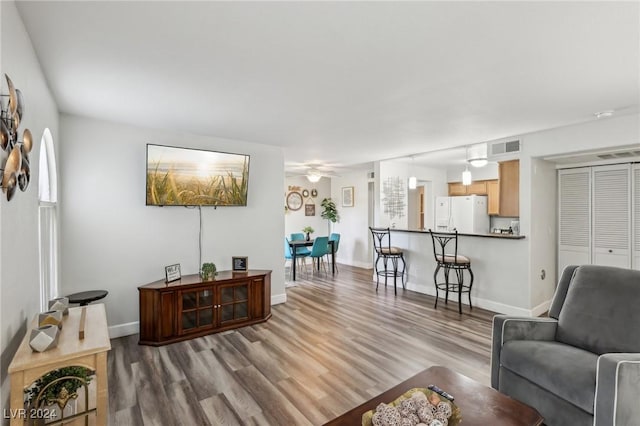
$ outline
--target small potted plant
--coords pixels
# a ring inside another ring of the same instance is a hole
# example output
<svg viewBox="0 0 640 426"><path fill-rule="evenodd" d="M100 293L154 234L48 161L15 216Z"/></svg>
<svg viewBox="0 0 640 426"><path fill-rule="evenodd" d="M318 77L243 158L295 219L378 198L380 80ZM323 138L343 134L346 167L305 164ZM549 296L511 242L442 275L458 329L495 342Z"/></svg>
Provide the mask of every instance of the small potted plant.
<svg viewBox="0 0 640 426"><path fill-rule="evenodd" d="M206 281L213 280L215 276L217 273L216 265L213 263L203 263L201 270L201 275L202 279Z"/></svg>
<svg viewBox="0 0 640 426"><path fill-rule="evenodd" d="M307 226L302 229L302 230L306 235L306 240L309 241L310 239L310 234L314 232L314 230L311 226Z"/></svg>

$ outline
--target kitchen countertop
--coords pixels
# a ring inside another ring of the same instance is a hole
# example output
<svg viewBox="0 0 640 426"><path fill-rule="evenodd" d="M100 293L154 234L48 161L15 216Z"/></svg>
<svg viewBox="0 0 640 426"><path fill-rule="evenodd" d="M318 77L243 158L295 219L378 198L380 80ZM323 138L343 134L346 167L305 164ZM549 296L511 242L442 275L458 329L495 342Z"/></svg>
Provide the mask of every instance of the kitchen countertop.
<svg viewBox="0 0 640 426"><path fill-rule="evenodd" d="M458 233L459 236L479 237L492 238L508 239L515 240L523 239L526 237L523 235L506 234L490 233L479 234L463 233ZM417 233L421 233L428 234L429 232L428 230L408 229L390 228L390 231L399 232Z"/></svg>

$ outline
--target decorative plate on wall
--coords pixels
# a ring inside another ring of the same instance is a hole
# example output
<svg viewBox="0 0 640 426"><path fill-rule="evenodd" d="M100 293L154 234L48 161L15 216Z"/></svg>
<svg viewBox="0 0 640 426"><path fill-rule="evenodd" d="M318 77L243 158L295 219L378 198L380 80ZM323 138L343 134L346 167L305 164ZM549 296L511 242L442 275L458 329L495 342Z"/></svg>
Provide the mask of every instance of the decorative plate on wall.
<svg viewBox="0 0 640 426"><path fill-rule="evenodd" d="M295 211L299 210L302 207L303 203L303 199L302 195L298 192L293 191L295 192L290 192L287 196L286 200L287 206L290 210Z"/></svg>
<svg viewBox="0 0 640 426"><path fill-rule="evenodd" d="M316 198L318 194L317 189L312 189L311 192L311 197L315 198L315 196Z"/></svg>
<svg viewBox="0 0 640 426"><path fill-rule="evenodd" d="M306 189L305 188L302 192L302 196L305 198L308 198L309 196L309 191Z"/></svg>

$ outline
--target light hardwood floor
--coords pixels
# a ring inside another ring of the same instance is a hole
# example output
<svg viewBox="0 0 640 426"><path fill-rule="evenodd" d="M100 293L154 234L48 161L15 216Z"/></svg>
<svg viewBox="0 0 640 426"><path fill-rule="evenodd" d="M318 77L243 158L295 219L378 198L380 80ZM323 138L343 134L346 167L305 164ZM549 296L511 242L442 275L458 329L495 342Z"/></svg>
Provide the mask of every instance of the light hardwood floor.
<svg viewBox="0 0 640 426"><path fill-rule="evenodd" d="M462 315L457 314L457 302L439 303L437 311L433 309L434 297L400 289L395 297L392 284L385 289L382 284L376 294L372 271L340 265L340 272L334 277L325 274L310 276L301 273L295 287L287 287L287 303L272 307L273 317L266 323L157 348L138 345L138 335L114 339L108 359L109 383L109 423L115 425L320 425L432 365L444 365L485 384L489 383L490 342L492 312L465 306Z"/></svg>

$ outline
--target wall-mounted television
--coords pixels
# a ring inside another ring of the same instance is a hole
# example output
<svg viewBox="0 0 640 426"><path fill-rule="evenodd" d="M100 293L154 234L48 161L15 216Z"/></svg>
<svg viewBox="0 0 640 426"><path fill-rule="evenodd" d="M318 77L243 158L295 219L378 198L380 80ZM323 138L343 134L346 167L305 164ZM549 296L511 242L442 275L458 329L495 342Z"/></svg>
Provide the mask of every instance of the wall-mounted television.
<svg viewBox="0 0 640 426"><path fill-rule="evenodd" d="M247 200L249 169L249 155L238 154L206 150L147 144L146 158L147 162L146 185L146 205L155 206L247 206Z"/></svg>

